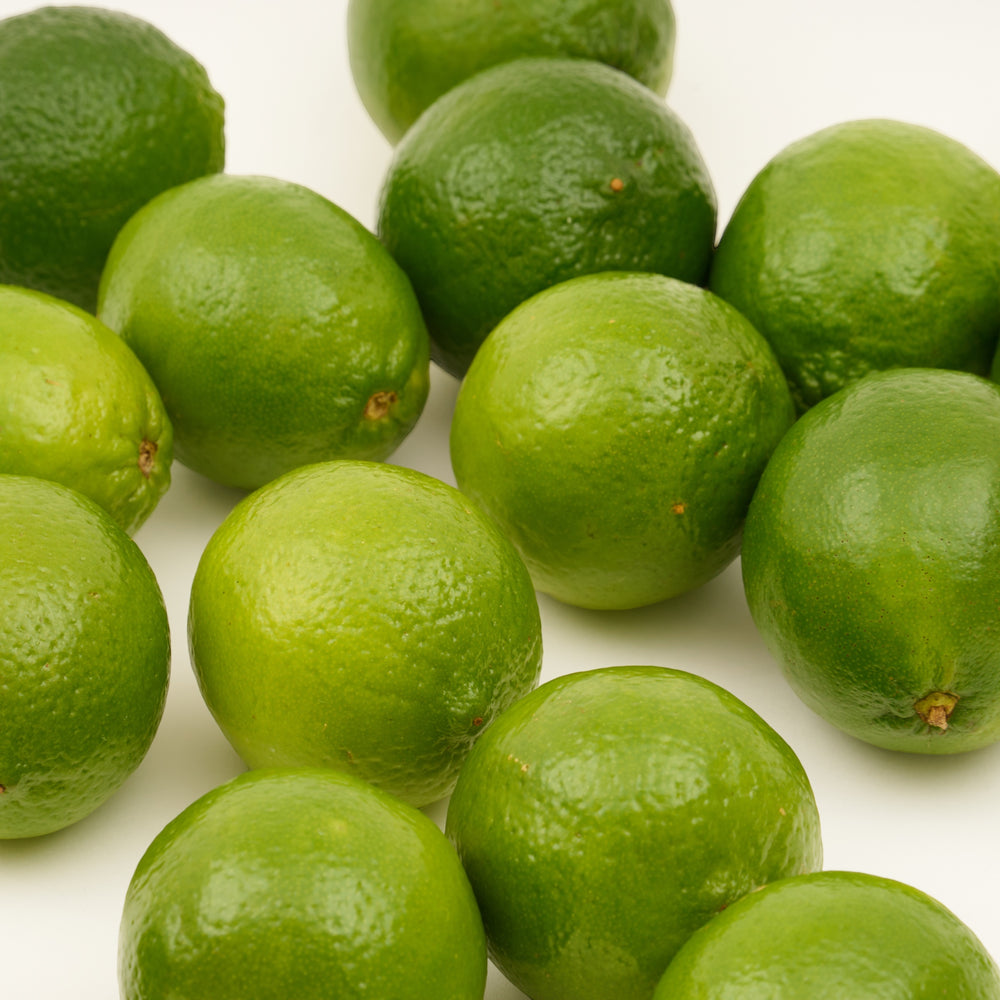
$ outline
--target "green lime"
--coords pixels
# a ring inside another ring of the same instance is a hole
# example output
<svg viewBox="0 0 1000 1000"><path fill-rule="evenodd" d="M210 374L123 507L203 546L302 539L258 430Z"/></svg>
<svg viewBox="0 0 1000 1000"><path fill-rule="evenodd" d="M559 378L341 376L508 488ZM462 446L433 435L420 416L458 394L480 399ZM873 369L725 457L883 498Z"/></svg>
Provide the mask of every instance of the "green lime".
<svg viewBox="0 0 1000 1000"><path fill-rule="evenodd" d="M223 100L213 88L201 64L149 23L124 13L88 6L46 6L0 21L0 282L37 288L93 312L103 263L118 230L137 209L159 192L196 177L222 170L225 156Z"/></svg>
<svg viewBox="0 0 1000 1000"><path fill-rule="evenodd" d="M935 899L906 884L873 875L843 871L802 874L770 884L734 903L693 935L670 964L655 993L654 1000L846 1000L853 997L886 1000L999 1000L1000 972L980 941L962 921Z"/></svg>
<svg viewBox="0 0 1000 1000"><path fill-rule="evenodd" d="M142 761L159 726L168 684L170 648L167 614L155 576L138 547L100 506L67 486L33 477L1 474L0 483L0 720L0 839L31 837L63 829L88 815L114 793Z"/></svg>
<svg viewBox="0 0 1000 1000"><path fill-rule="evenodd" d="M785 147L753 179L724 230L711 270L710 287L745 313L776 350L802 411L868 371L910 366L958 369L986 375L1000 328L1000 174L962 144L926 127L878 119L849 122L827 128Z"/></svg>
<svg viewBox="0 0 1000 1000"><path fill-rule="evenodd" d="M135 870L125 898L119 937L119 979L121 995L129 1000L248 1000L355 1000L482 1000L487 966L482 924L470 886L452 847L435 824L418 811L355 777L324 769L283 769L247 772L207 793L174 818L151 843Z"/></svg>
<svg viewBox="0 0 1000 1000"><path fill-rule="evenodd" d="M658 96L619 70L586 59L533 58L497 65L456 86L430 108L397 147L381 191L378 230L383 241L412 280L432 337L432 358L452 374L463 375L477 348L495 324L523 300L549 286L579 275L610 270L658 272L696 283L705 281L717 229L714 188L690 131Z"/></svg>
<svg viewBox="0 0 1000 1000"><path fill-rule="evenodd" d="M515 550L490 519L455 488L417 471L376 463L342 460L300 468L263 487L237 505L210 540L197 567L190 598L189 631L192 662L206 703L234 748L250 767L323 765L351 771L415 804L424 805L446 796L470 747L495 715L537 683L542 651L539 609L528 575Z"/></svg>
<svg viewBox="0 0 1000 1000"><path fill-rule="evenodd" d="M411 430L425 405L429 386L428 335L409 281L375 237L355 219L321 195L296 183L260 176L213 175L163 193L133 216L114 243L101 283L98 315L134 349L158 386L174 427L176 457L188 467L228 486L252 489L295 467L332 458L385 459Z"/></svg>
<svg viewBox="0 0 1000 1000"><path fill-rule="evenodd" d="M519 550L538 589L568 603L593 608L628 608L659 601L697 587L720 572L738 554L743 521L758 479L773 449L795 417L786 381L766 341L733 307L701 288L657 274L608 272L573 279L538 293L505 317L484 342L458 392L451 430L451 456L457 484L496 517Z"/></svg>
<svg viewBox="0 0 1000 1000"><path fill-rule="evenodd" d="M155 385L132 351L114 333L89 314L61 300L24 288L0 285L0 472L28 475L61 482L87 495L106 509L126 532L133 533L147 518L170 485L172 454L172 428Z"/></svg>
<svg viewBox="0 0 1000 1000"><path fill-rule="evenodd" d="M449 804L445 828L466 868L482 912L491 958L510 980L534 1000L606 1000L609 996L648 1000L673 955L694 931L728 905L763 884L820 867L822 853L817 809L808 779L790 746L737 697L699 676L657 666L619 666L561 675L521 699L491 724L468 756Z"/></svg>
<svg viewBox="0 0 1000 1000"><path fill-rule="evenodd" d="M1000 387L975 375L934 369L897 369L864 376L801 416L773 453L752 501L745 526L742 565L747 601L755 623L798 694L814 711L851 735L881 747L925 753L949 753L981 747L1000 739L1000 634L995 630L1000 567Z"/></svg>
<svg viewBox="0 0 1000 1000"><path fill-rule="evenodd" d="M350 65L360 97L376 124L391 142L397 142L420 114L445 92L472 75L498 63L529 56L568 56L602 61L629 74L662 96L666 91L672 74L676 23L670 0L515 0L503 3L487 0L456 3L452 0L349 0L347 20Z"/></svg>

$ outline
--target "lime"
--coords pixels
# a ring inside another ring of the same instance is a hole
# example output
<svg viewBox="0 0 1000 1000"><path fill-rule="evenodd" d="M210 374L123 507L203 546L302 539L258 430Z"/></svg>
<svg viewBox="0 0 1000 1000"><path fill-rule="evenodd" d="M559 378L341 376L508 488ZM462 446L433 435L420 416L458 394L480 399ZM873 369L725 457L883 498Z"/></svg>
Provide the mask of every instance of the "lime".
<svg viewBox="0 0 1000 1000"><path fill-rule="evenodd" d="M570 56L598 60L628 73L661 95L665 94L672 74L675 37L675 17L669 0L518 0L503 3L487 0L457 3L452 0L349 0L347 19L350 66L360 97L376 124L391 142L397 142L419 115L446 91L481 70L512 59L530 56Z"/></svg>
<svg viewBox="0 0 1000 1000"><path fill-rule="evenodd" d="M535 1000L605 1000L609 997L649 998L674 953L694 931L723 908L764 883L818 868L821 862L819 819L809 782L793 750L741 700L707 680L682 671L653 666L618 666L566 674L550 680L517 702L490 725L468 756L449 804L445 828L466 868L482 913L491 957L513 983Z"/></svg>
<svg viewBox="0 0 1000 1000"><path fill-rule="evenodd" d="M126 895L119 936L119 980L122 997L137 1000L176 998L223 1000L314 1000L391 997L395 1000L481 1000L487 974L482 923L468 881L452 848L436 825L422 813L352 776L323 768L247 772L202 796L171 821L151 843L136 868Z"/></svg>
<svg viewBox="0 0 1000 1000"><path fill-rule="evenodd" d="M133 533L148 517L170 485L172 454L172 429L156 387L134 354L114 333L89 314L68 303L39 292L11 286L0 287L0 471L56 480L74 488L102 505L127 533Z"/></svg>
<svg viewBox="0 0 1000 1000"><path fill-rule="evenodd" d="M35 288L93 311L102 267L116 233L133 212L160 191L202 175L222 170L224 163L224 104L200 64L150 23L124 13L86 6L46 6L0 21L0 282Z"/></svg>
<svg viewBox="0 0 1000 1000"><path fill-rule="evenodd" d="M314 191L291 182L260 176L212 175L163 193L138 212L116 238L100 285L99 316L131 346L157 383L174 427L177 458L187 466L226 485L250 490L297 466L332 458L385 459L413 427L426 401L429 386L428 335L409 281L376 238L350 215Z"/></svg>
<svg viewBox="0 0 1000 1000"><path fill-rule="evenodd" d="M805 874L775 882L734 903L693 935L670 964L653 997L657 1000L840 1000L863 997L883 1000L999 1000L1000 970L970 929L938 901L909 885L865 873L830 871Z"/></svg>
<svg viewBox="0 0 1000 1000"><path fill-rule="evenodd" d="M397 147L381 191L378 230L383 241L412 280L432 337L432 358L452 374L463 375L482 340L503 316L538 290L579 275L610 270L658 272L696 283L706 279L716 231L716 195L690 130L652 92L621 71L586 59L532 58L495 66L456 86L430 108Z"/></svg>
<svg viewBox="0 0 1000 1000"><path fill-rule="evenodd" d="M699 586L722 570L737 555L746 510L766 461L795 416L784 375L766 342L734 308L701 288L657 274L608 272L569 280L537 294L504 318L483 343L458 393L451 430L451 454L457 484L496 517L519 550L538 589L568 603L593 608L629 608L662 600Z"/></svg>
<svg viewBox="0 0 1000 1000"><path fill-rule="evenodd" d="M879 118L834 125L791 144L772 159L752 181L725 228L711 269L710 288L742 310L773 346L791 384L799 409L804 409L869 371L908 366L960 369L986 375L1000 328L1000 174L966 147L933 129Z"/></svg>
<svg viewBox="0 0 1000 1000"><path fill-rule="evenodd" d="M36 836L64 828L87 816L117 790L143 759L157 730L166 697L170 651L167 615L158 584L141 551L102 508L78 492L60 484L32 477L2 474L0 482L0 720L0 839Z"/></svg>
<svg viewBox="0 0 1000 1000"><path fill-rule="evenodd" d="M238 504L210 540L197 567L190 598L189 629L192 662L206 703L234 748L250 767L322 765L349 770L419 806L446 796L469 749L493 717L537 683L542 651L539 609L525 566L496 525L457 489L420 472L378 463L341 460L299 468L272 482Z"/></svg>
<svg viewBox="0 0 1000 1000"><path fill-rule="evenodd" d="M747 601L755 623L798 694L813 710L851 735L882 747L926 753L948 753L981 747L1000 738L1000 637L995 629L1000 565L1000 387L975 375L934 369L898 369L864 376L802 415L776 449L755 493L746 521L742 565Z"/></svg>

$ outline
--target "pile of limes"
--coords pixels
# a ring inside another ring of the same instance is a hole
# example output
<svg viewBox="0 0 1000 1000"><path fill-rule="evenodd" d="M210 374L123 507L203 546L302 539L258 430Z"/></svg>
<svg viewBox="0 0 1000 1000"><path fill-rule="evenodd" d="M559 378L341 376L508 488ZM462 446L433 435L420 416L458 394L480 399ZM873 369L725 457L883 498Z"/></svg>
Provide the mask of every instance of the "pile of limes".
<svg viewBox="0 0 1000 1000"><path fill-rule="evenodd" d="M824 870L819 811L801 762L782 736L735 696L700 676L660 666L620 664L540 681L543 653L538 591L580 608L616 610L662 602L703 585L739 556L752 617L802 700L839 728L881 748L952 754L1000 741L1000 385L1000 185L1000 174L955 139L887 119L842 123L788 146L758 173L717 241L716 193L692 133L666 103L676 29L669 0L350 1L345 15L358 94L394 148L372 232L316 191L272 177L224 173L223 101L196 60L143 20L93 7L42 8L0 22L0 839L39 836L73 824L98 807L135 770L156 735L166 696L171 644L163 596L132 535L169 487L172 459L242 495L206 545L191 584L187 623L191 663L206 705L249 770L186 807L150 844L128 887L119 937L122 1000L265 1000L346 997L482 1000L488 958L532 1000L786 1000L881 996L1000 1000L1000 969L959 918L917 889L868 874ZM387 460L417 422L427 401L431 361L459 381L449 443L456 487ZM448 798L443 831L419 810Z"/></svg>

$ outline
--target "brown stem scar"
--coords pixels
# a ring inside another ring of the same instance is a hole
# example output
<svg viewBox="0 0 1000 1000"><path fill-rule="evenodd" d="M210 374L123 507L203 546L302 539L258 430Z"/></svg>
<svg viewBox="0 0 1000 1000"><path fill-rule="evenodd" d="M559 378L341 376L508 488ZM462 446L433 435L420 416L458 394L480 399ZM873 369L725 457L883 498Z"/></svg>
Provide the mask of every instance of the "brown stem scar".
<svg viewBox="0 0 1000 1000"><path fill-rule="evenodd" d="M934 691L915 702L913 707L917 714L927 725L944 731L948 730L949 720L953 710L959 699L957 695L947 692Z"/></svg>
<svg viewBox="0 0 1000 1000"><path fill-rule="evenodd" d="M398 397L396 391L376 391L368 400L364 409L363 415L366 420L377 420L386 416Z"/></svg>
<svg viewBox="0 0 1000 1000"><path fill-rule="evenodd" d="M155 457L158 447L156 443L144 438L139 447L138 465L144 477L148 479L150 477L154 463Z"/></svg>

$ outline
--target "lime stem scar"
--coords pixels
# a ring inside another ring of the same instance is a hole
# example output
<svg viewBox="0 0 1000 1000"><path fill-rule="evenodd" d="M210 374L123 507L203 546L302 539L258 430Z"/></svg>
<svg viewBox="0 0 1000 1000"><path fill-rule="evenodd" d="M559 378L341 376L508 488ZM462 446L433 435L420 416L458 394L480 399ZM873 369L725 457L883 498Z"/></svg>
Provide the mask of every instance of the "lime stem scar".
<svg viewBox="0 0 1000 1000"><path fill-rule="evenodd" d="M363 415L366 420L375 420L380 419L386 415L398 398L396 392L392 391L376 391L368 400L365 406Z"/></svg>
<svg viewBox="0 0 1000 1000"><path fill-rule="evenodd" d="M955 706L959 699L957 695L946 692L934 691L914 703L914 709L923 721L928 725L944 731L948 729L948 721Z"/></svg>
<svg viewBox="0 0 1000 1000"><path fill-rule="evenodd" d="M156 443L147 439L143 439L140 445L139 450L138 465L144 477L148 479L152 471L155 457L158 447Z"/></svg>

